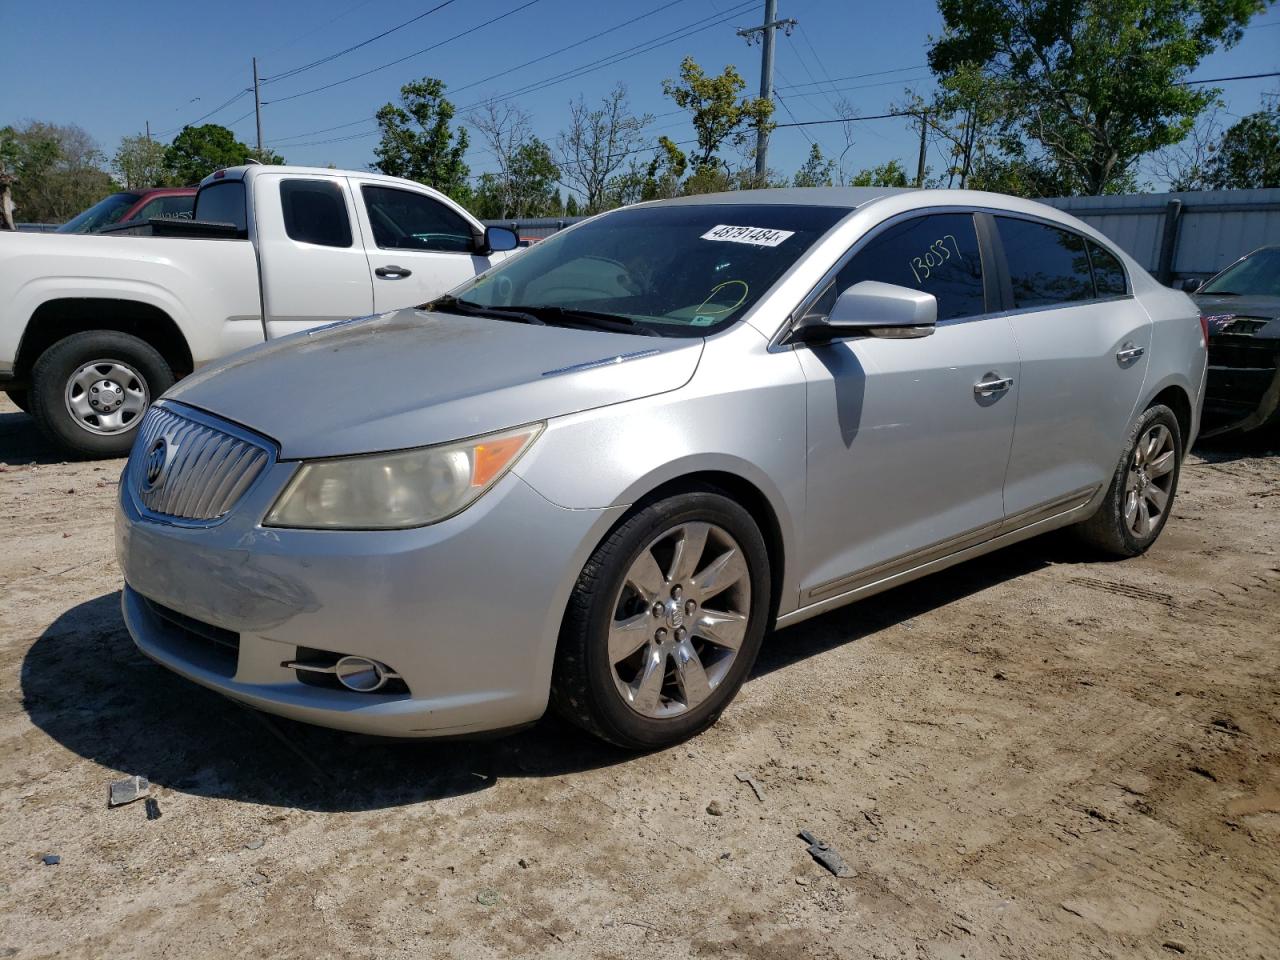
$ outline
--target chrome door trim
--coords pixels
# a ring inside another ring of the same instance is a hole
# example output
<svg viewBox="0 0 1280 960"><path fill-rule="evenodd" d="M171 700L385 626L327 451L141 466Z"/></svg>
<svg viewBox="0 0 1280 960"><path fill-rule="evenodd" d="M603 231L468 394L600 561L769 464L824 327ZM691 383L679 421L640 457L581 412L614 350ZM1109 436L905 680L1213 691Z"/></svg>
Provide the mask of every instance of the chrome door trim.
<svg viewBox="0 0 1280 960"><path fill-rule="evenodd" d="M951 560L965 552L1089 506L1099 487L1092 486L1077 490L1002 520L973 529L958 536L816 585L804 592L802 600L810 602L822 602L825 610L828 602L844 598L855 599L854 594L884 582L905 577L931 565ZM800 610L779 618L779 626L784 619L796 616Z"/></svg>

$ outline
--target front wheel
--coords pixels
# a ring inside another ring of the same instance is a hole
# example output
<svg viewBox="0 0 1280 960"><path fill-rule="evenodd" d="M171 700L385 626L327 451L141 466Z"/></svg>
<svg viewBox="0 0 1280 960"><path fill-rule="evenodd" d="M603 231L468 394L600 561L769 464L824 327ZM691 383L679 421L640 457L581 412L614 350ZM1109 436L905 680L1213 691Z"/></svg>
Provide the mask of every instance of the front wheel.
<svg viewBox="0 0 1280 960"><path fill-rule="evenodd" d="M769 617L771 580L767 550L758 527L745 509L718 492L707 490L673 496L643 508L616 529L596 550L578 578L562 627L552 685L552 702L559 713L603 739L630 749L646 750L666 747L693 736L713 724L741 686L755 661Z"/></svg>
<svg viewBox="0 0 1280 960"><path fill-rule="evenodd" d="M55 343L41 354L33 368L30 396L31 412L46 435L77 456L92 458L126 456L148 404L175 382L173 372L159 352L139 338L116 331L95 330L74 334Z"/></svg>
<svg viewBox="0 0 1280 960"><path fill-rule="evenodd" d="M1168 520L1176 493L1183 451L1181 432L1176 416L1170 408L1158 404L1146 409L1131 429L1124 452L1113 476L1106 496L1097 512L1078 526L1079 533L1089 544L1112 556L1131 557L1142 554L1155 542Z"/></svg>

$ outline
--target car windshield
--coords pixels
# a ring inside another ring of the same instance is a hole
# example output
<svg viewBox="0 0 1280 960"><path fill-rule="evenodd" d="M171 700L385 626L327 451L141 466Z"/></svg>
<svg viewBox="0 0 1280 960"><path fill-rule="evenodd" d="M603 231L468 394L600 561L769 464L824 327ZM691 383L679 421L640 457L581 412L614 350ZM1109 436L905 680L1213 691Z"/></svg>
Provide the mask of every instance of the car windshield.
<svg viewBox="0 0 1280 960"><path fill-rule="evenodd" d="M1280 297L1280 247L1272 247L1256 251L1225 270L1202 287L1198 292L1204 294Z"/></svg>
<svg viewBox="0 0 1280 960"><path fill-rule="evenodd" d="M131 206L141 197L137 194L122 192L107 197L57 228L57 233L87 233L117 223Z"/></svg>
<svg viewBox="0 0 1280 960"><path fill-rule="evenodd" d="M742 316L818 239L850 211L843 208L806 205L709 203L635 208L614 212L542 241L454 292L454 302L477 313L476 307L536 314L540 322L572 324L594 321L599 328L698 338L730 325Z"/></svg>

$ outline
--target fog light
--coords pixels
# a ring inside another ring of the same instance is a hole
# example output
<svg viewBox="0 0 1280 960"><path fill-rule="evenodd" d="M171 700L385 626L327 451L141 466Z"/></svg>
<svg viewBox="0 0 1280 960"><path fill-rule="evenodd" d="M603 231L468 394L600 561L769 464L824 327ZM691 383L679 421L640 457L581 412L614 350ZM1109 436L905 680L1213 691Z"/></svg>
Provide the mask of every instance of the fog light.
<svg viewBox="0 0 1280 960"><path fill-rule="evenodd" d="M338 660L334 667L335 676L342 685L353 691L365 693L375 692L385 685L391 672L386 666L374 660L357 656L345 656Z"/></svg>

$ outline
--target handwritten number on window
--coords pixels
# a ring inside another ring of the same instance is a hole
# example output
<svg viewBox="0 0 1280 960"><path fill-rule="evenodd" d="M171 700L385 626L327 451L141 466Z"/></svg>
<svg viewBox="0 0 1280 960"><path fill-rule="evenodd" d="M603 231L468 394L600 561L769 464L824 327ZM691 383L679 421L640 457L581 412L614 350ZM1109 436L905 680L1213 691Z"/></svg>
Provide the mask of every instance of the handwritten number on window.
<svg viewBox="0 0 1280 960"><path fill-rule="evenodd" d="M922 283L930 278L934 271L952 258L954 249L954 255L957 259L961 258L957 240L954 235L948 234L940 238L930 245L923 257L917 256L910 259L909 264L917 283ZM949 239L950 249L947 243Z"/></svg>

